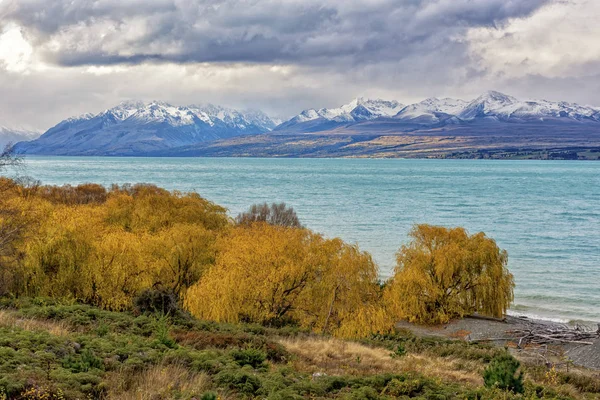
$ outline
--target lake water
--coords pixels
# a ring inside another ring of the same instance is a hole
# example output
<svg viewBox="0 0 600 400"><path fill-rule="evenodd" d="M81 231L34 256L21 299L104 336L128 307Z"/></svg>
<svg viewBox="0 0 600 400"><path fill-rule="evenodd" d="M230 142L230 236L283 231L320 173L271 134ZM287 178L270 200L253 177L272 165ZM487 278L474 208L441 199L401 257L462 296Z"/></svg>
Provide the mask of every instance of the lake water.
<svg viewBox="0 0 600 400"><path fill-rule="evenodd" d="M170 189L193 191L228 208L233 217L254 203L284 201L295 208L302 222L307 226L330 237L338 236L372 253L384 278L391 274L397 249L407 241L407 235L413 224L424 223L465 227L471 232L483 231L509 252L509 267L516 279L514 312L550 319L600 321L600 162L553 161L428 160L194 158L29 157L25 173L47 184L94 182L102 184L148 182Z"/></svg>

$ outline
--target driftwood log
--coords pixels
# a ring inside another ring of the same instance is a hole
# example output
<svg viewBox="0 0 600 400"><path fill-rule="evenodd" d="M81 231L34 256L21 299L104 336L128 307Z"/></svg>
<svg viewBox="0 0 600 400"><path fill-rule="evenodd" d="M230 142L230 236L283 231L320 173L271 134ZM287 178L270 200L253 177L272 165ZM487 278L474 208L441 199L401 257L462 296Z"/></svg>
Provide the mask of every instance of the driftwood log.
<svg viewBox="0 0 600 400"><path fill-rule="evenodd" d="M541 323L525 320L520 320L516 329L508 331L516 342L519 348L529 345L570 344L568 343L583 345L591 345L600 338L600 325L596 331L588 327L576 325L574 328L564 324L539 324Z"/></svg>

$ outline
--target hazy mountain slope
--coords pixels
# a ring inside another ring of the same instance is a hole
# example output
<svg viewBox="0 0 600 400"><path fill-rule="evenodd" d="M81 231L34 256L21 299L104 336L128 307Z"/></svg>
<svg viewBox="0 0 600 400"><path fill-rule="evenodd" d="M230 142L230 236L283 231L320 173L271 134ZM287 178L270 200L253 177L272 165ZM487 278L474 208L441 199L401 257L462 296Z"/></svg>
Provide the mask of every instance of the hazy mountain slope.
<svg viewBox="0 0 600 400"><path fill-rule="evenodd" d="M18 142L23 141L33 140L39 137L40 135L39 133L25 130L21 129L16 129L3 126L0 126L0 150L4 149L6 145L10 143L14 144Z"/></svg>
<svg viewBox="0 0 600 400"><path fill-rule="evenodd" d="M274 128L277 123L260 111L243 112L213 105L178 107L162 102L143 103L139 102L126 102L96 115L88 114L63 121L43 134L39 139L28 142L22 142L17 145L17 151L28 154L83 155L131 155L149 151L181 146L242 135L265 133Z"/></svg>

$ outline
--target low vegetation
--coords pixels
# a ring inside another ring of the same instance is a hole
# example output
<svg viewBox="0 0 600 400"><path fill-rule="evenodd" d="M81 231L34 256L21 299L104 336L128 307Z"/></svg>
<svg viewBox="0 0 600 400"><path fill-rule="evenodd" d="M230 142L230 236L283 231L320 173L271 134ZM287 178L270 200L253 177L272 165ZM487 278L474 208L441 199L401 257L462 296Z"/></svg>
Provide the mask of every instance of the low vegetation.
<svg viewBox="0 0 600 400"><path fill-rule="evenodd" d="M418 338L402 332L372 337L356 342L327 337L288 327L271 328L253 324L231 324L199 321L182 311L167 317L159 313L120 312L103 310L93 306L44 298L5 299L0 304L0 398L21 399L129 399L271 398L360 398L379 399L398 398L445 399L593 399L600 395L599 379L575 373L558 372L550 380L534 366L522 365L518 367L523 376L522 390L499 385L508 374L518 380L520 376L504 365L515 363L505 350L481 344ZM489 384L488 371L493 371L494 382Z"/></svg>

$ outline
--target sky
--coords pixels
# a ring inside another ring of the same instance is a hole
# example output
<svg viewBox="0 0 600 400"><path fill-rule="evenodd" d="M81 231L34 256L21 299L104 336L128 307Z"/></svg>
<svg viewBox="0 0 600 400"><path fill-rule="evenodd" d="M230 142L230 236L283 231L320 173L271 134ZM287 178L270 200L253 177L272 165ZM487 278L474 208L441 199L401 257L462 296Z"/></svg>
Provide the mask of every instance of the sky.
<svg viewBox="0 0 600 400"><path fill-rule="evenodd" d="M0 125L44 131L67 117L104 110L126 100L162 100L177 105L209 103L232 107L260 109L275 117L286 119L307 108L336 107L358 97L394 99L408 105L428 97L456 97L469 100L488 90L496 90L524 99L562 100L600 107L600 1L594 0L137 0L0 0Z"/></svg>

